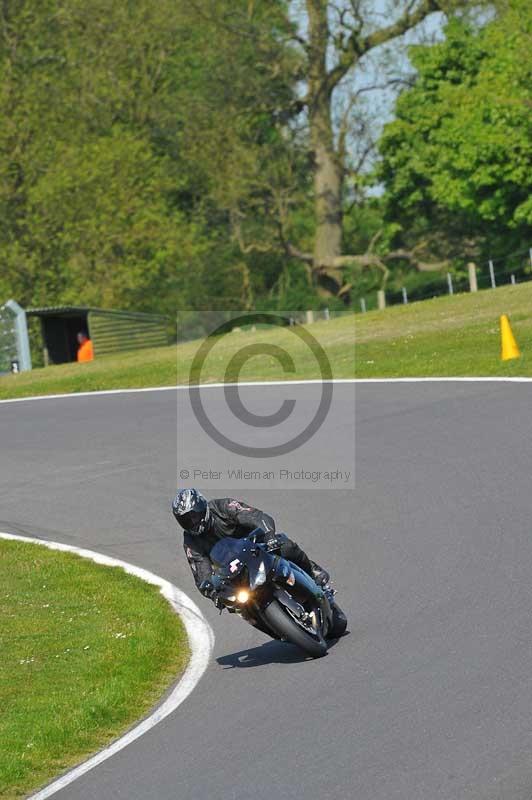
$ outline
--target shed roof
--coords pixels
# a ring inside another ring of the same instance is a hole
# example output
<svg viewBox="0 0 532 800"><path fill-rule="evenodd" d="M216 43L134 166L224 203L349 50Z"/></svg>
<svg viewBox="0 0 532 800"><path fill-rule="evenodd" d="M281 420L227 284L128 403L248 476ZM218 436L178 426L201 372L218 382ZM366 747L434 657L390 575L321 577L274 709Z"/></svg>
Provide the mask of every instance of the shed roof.
<svg viewBox="0 0 532 800"><path fill-rule="evenodd" d="M51 316L58 316L62 317L79 316L88 313L107 316L143 320L166 320L169 318L164 315L139 312L126 311L85 306L52 306L50 307L32 308L26 309L26 314L30 316L42 317Z"/></svg>

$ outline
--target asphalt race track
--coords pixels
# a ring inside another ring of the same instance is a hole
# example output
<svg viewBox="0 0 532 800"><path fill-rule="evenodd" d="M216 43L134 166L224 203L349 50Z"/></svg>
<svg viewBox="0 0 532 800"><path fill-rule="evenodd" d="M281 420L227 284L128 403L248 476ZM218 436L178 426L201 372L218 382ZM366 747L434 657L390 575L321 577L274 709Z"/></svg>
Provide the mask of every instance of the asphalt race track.
<svg viewBox="0 0 532 800"><path fill-rule="evenodd" d="M272 512L279 524L332 572L351 632L318 661L305 661L292 646L273 642L226 613L222 616L195 592L168 507L176 482L176 395L173 391L0 404L0 530L39 536L97 550L144 567L176 583L202 606L217 636L212 663L198 687L177 712L139 740L56 795L59 800L264 800L274 798L329 798L367 800L529 800L532 796L532 387L525 383L413 383L335 386L335 447L343 448L342 426L351 424L356 393L356 489L248 490L244 498ZM309 387L290 387L302 397Z"/></svg>

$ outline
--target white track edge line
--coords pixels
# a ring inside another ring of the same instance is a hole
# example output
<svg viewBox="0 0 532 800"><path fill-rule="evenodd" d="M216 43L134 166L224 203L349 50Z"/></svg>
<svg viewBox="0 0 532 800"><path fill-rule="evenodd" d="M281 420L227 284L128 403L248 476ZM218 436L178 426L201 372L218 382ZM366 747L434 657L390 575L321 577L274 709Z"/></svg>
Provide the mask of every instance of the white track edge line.
<svg viewBox="0 0 532 800"><path fill-rule="evenodd" d="M326 380L316 379L303 380L255 381L228 383L218 383L153 387L103 390L32 396L17 398L0 399L0 404L24 402L42 400L67 399L84 397L171 391L185 391L191 389L199 389L222 388L233 386L241 387L295 385L315 385L324 383L343 384L384 384L407 383L532 383L532 377L479 376L475 377L445 377L413 377L391 378L355 378Z"/></svg>
<svg viewBox="0 0 532 800"><path fill-rule="evenodd" d="M64 399L79 397L101 396L125 394L171 391L185 391L191 389L222 388L232 386L242 387L265 386L318 384L327 383L354 383L357 379L335 379L323 381L319 379L303 380L255 381L226 383L190 384L171 386L102 390L33 396L18 398L9 398L0 400L0 404L5 403L21 402L37 400Z"/></svg>
<svg viewBox="0 0 532 800"><path fill-rule="evenodd" d="M159 586L161 593L183 620L188 637L191 655L187 668L178 683L164 702L155 709L152 714L111 744L84 762L53 781L37 793L30 796L27 800L44 800L59 791L127 746L147 732L175 710L188 696L199 682L209 663L214 643L214 632L196 604L184 593L168 581L144 569L115 558L87 549L41 539L0 532L0 539L28 542L42 545L50 549L73 553L103 565L118 567L150 584Z"/></svg>

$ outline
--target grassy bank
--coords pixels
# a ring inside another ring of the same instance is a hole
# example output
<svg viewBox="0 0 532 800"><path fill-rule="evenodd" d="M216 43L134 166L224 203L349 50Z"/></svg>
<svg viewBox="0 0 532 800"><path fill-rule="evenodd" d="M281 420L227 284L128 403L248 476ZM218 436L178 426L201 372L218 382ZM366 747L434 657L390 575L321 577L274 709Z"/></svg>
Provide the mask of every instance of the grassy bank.
<svg viewBox="0 0 532 800"><path fill-rule="evenodd" d="M61 365L0 378L0 398L20 397L38 394L91 391L104 389L166 386L189 383L191 379L191 365L201 343L197 341L176 346L132 352L98 359L91 363ZM247 361L241 372L242 380L304 379L320 377L315 357L305 343L289 329L275 328L266 331L234 332L218 338L215 346L206 360L201 375L202 382L219 382L224 380L225 371L231 359L245 347L265 341L289 353L293 359L294 372L286 372L277 359L271 355L255 356ZM330 363L334 377L354 377L354 317L350 316L323 323L317 323L307 328L323 348ZM193 383L198 376L192 375Z"/></svg>
<svg viewBox="0 0 532 800"><path fill-rule="evenodd" d="M37 545L0 540L0 599L2 668L0 672L0 799L21 797L96 750L115 737L150 709L184 668L188 658L188 646L183 626L156 588L116 568L103 567L74 555L52 551Z"/></svg>
<svg viewBox="0 0 532 800"><path fill-rule="evenodd" d="M532 376L532 282L482 292L437 298L405 306L399 306L357 317L356 330L356 377L491 376ZM507 362L500 361L500 341L499 316L507 313L522 354L521 358Z"/></svg>
<svg viewBox="0 0 532 800"><path fill-rule="evenodd" d="M371 377L532 375L532 283L467 294L440 298L317 323L306 328L325 350L335 378ZM192 361L200 345L199 341L172 347L133 352L99 359L90 364L73 364L51 367L19 375L0 378L0 398L20 397L32 395L183 384L190 382ZM287 373L273 355L257 355L247 361L240 376L246 380L303 379L320 377L320 371L313 355L305 344L289 330L274 328L267 331L233 333L219 339L207 360L201 376L202 382L222 382L231 359L243 348L265 341L290 353L294 360L294 371ZM500 362L499 315L508 313L523 355L521 359L504 363Z"/></svg>

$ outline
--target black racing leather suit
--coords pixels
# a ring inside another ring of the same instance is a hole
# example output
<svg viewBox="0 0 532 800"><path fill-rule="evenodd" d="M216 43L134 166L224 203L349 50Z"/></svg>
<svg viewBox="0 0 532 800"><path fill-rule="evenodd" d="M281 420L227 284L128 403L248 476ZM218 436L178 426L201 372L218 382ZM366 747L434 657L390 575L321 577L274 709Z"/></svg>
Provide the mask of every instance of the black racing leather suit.
<svg viewBox="0 0 532 800"><path fill-rule="evenodd" d="M194 534L184 531L184 549L197 587L212 576L212 565L209 555L215 544L223 537L243 538L258 527L265 531L265 541L273 542L275 535L275 523L272 517L264 512L245 503L231 498L209 500L210 517L205 531L201 534ZM283 557L294 562L312 577L312 563L306 554L298 545L283 534L278 536L276 551Z"/></svg>

